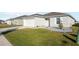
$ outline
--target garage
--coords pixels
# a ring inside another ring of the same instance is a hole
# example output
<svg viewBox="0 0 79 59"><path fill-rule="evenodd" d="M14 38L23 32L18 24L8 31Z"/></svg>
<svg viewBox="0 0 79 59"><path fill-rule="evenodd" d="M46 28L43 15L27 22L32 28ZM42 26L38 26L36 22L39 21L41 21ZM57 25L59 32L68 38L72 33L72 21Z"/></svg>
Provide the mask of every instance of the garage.
<svg viewBox="0 0 79 59"><path fill-rule="evenodd" d="M24 19L23 22L24 22L23 25L27 27L35 27L35 20L33 19Z"/></svg>

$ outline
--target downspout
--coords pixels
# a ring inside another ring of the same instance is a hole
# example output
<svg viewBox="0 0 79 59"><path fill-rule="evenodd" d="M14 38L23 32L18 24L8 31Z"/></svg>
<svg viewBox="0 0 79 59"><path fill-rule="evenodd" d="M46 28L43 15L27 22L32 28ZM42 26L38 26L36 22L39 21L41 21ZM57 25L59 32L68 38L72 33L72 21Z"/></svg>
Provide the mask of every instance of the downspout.
<svg viewBox="0 0 79 59"><path fill-rule="evenodd" d="M49 25L47 26L50 27L50 18L48 18Z"/></svg>

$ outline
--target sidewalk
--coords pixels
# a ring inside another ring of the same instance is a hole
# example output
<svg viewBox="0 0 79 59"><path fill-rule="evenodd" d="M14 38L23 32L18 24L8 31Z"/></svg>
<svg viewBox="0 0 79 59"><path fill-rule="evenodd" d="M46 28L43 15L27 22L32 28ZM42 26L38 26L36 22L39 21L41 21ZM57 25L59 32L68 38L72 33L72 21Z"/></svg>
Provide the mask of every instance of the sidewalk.
<svg viewBox="0 0 79 59"><path fill-rule="evenodd" d="M12 44L3 36L5 35L0 34L0 46L12 46Z"/></svg>
<svg viewBox="0 0 79 59"><path fill-rule="evenodd" d="M0 33L6 32L9 31L16 30L18 28L16 27L12 27L8 28L0 28Z"/></svg>
<svg viewBox="0 0 79 59"><path fill-rule="evenodd" d="M2 33L9 31L16 30L18 28L16 27L11 27L9 28L0 28L0 46L12 46L12 44L6 39Z"/></svg>

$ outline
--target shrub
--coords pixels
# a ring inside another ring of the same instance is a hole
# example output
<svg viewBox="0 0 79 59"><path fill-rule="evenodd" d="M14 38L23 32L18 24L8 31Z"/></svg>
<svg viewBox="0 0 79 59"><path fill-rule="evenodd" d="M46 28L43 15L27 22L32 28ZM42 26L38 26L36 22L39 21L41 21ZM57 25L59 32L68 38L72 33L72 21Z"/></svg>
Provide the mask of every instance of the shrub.
<svg viewBox="0 0 79 59"><path fill-rule="evenodd" d="M61 29L63 28L63 24L61 22L59 25L60 30Z"/></svg>
<svg viewBox="0 0 79 59"><path fill-rule="evenodd" d="M75 24L72 25L75 26L79 27L79 23L75 23Z"/></svg>

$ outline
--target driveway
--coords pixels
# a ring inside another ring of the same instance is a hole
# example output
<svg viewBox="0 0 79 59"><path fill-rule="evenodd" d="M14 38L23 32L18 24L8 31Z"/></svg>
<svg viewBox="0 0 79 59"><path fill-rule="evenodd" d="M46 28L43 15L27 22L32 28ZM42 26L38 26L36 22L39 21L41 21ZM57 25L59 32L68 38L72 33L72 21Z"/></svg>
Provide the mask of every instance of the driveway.
<svg viewBox="0 0 79 59"><path fill-rule="evenodd" d="M0 46L12 46L12 44L4 37L5 36L1 34L0 37Z"/></svg>
<svg viewBox="0 0 79 59"><path fill-rule="evenodd" d="M5 32L13 30L17 29L15 28L17 27L12 27L10 28L1 28L0 31L0 46L12 46L12 44L6 39L2 33Z"/></svg>
<svg viewBox="0 0 79 59"><path fill-rule="evenodd" d="M11 27L9 28L0 28L0 33L6 32L9 31L14 30L18 27Z"/></svg>

